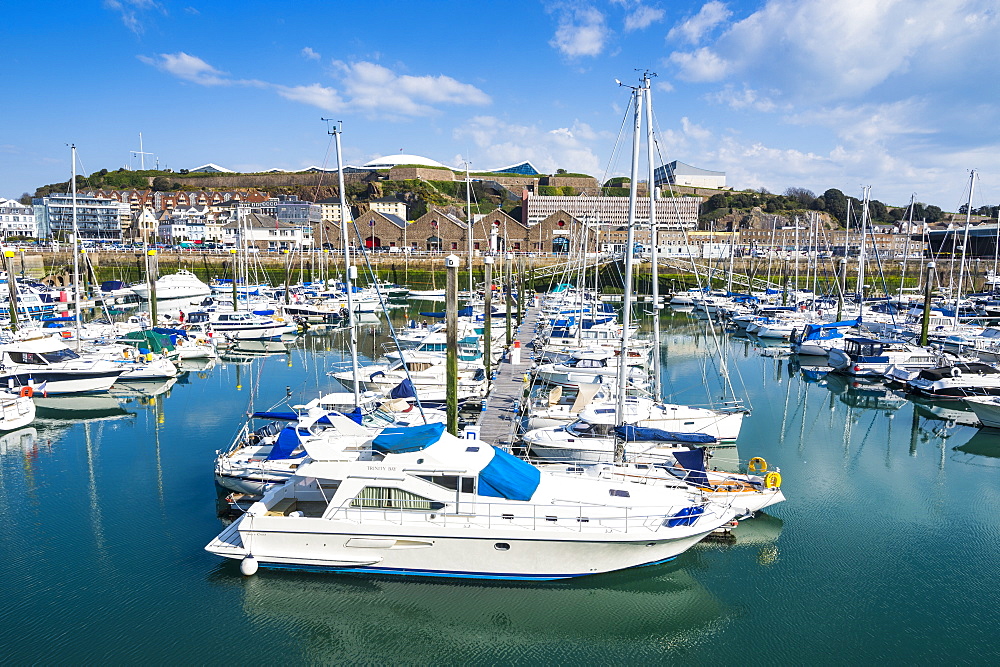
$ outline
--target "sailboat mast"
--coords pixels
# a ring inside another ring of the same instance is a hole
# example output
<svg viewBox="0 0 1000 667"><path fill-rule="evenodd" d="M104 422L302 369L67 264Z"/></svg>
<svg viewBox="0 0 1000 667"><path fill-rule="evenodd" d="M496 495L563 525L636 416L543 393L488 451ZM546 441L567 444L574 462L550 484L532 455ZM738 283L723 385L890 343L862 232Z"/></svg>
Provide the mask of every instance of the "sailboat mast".
<svg viewBox="0 0 1000 667"><path fill-rule="evenodd" d="M468 251L468 266L469 304L471 305L474 293L473 263L474 245L474 227L471 206L471 180L469 170L469 164L466 160L466 196Z"/></svg>
<svg viewBox="0 0 1000 667"><path fill-rule="evenodd" d="M351 265L347 218L348 214L346 200L341 147L341 137L342 129L339 122L332 131L335 137L338 174L339 203L341 222L341 232L345 266L344 277L348 315L349 339L349 352L351 357L352 371L352 389L354 394L355 406L359 404L360 397L359 384L359 371L357 353L357 334L353 304L353 294L352 273L355 268Z"/></svg>
<svg viewBox="0 0 1000 667"><path fill-rule="evenodd" d="M904 245L904 255L901 270L901 274L898 295L898 300L902 303L903 292L905 281L909 255L909 245L912 232L913 217L915 200L915 195L911 193L911 200L909 210L909 216L907 226L907 233Z"/></svg>
<svg viewBox="0 0 1000 667"><path fill-rule="evenodd" d="M969 194L967 204L966 220L964 233L962 253L959 272L957 291L955 305L955 318L954 323L956 327L959 325L959 319L960 305L967 253L970 226L971 222L971 211L976 171L972 170L970 174L970 179Z"/></svg>
<svg viewBox="0 0 1000 667"><path fill-rule="evenodd" d="M74 143L71 147L72 164L71 177L72 209L73 249L74 271L74 303L75 311L74 316L76 333L75 337L77 350L79 349L81 334L81 312L80 289L79 244L79 238L77 210L76 156L76 148Z"/></svg>
<svg viewBox="0 0 1000 667"><path fill-rule="evenodd" d="M860 234L860 245L858 275L859 310L859 315L863 316L865 293L866 253L866 228L869 209L869 205L870 186L865 186L863 190L863 197L861 221Z"/></svg>
<svg viewBox="0 0 1000 667"><path fill-rule="evenodd" d="M637 180L639 161L642 103L641 88L633 88L634 114L632 155L627 224L624 273L624 291L622 315L622 332L618 373L617 420L619 424L625 424L625 404L627 380L629 338L631 322L632 280L634 257L634 231L636 216L637 192ZM649 80L644 74L643 88L648 86Z"/></svg>
<svg viewBox="0 0 1000 667"><path fill-rule="evenodd" d="M649 203L651 276L652 280L651 293L653 313L653 333L654 345L652 371L653 381L653 398L658 401L661 397L660 321L658 262L658 222L656 204L655 171L655 162L653 138L653 127L651 97L651 89L647 78L643 90L645 97L645 110L647 130L648 189Z"/></svg>

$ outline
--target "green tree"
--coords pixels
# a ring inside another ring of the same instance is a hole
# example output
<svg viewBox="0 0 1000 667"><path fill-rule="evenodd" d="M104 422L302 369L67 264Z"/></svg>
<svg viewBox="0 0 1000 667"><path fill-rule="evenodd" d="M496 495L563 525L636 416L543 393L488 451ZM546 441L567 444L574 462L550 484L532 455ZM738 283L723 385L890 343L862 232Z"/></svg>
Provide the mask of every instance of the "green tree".
<svg viewBox="0 0 1000 667"><path fill-rule="evenodd" d="M726 195L721 193L710 196L702 206L702 213L705 214L720 208L727 208L729 205Z"/></svg>
<svg viewBox="0 0 1000 667"><path fill-rule="evenodd" d="M172 185L168 178L162 176L154 177L151 188L155 191L162 192L166 191L170 191Z"/></svg>
<svg viewBox="0 0 1000 667"><path fill-rule="evenodd" d="M793 199L799 203L803 209L811 207L816 198L815 194L808 189L796 187L788 187L784 193L785 197Z"/></svg>
<svg viewBox="0 0 1000 667"><path fill-rule="evenodd" d="M845 224L847 212L847 198L839 189L831 188L824 192L823 197L825 205L825 210L835 217L841 224Z"/></svg>

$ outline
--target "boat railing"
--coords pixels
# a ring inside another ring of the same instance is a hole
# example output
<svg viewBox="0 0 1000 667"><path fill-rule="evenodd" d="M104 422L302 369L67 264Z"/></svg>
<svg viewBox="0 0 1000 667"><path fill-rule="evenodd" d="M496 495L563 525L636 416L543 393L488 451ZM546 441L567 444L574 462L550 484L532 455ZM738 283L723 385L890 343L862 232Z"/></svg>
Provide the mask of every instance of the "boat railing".
<svg viewBox="0 0 1000 667"><path fill-rule="evenodd" d="M342 507L327 518L365 524L373 520L399 525L425 525L429 523L441 527L459 527L492 530L507 528L529 531L546 530L563 530L570 532L624 533L642 529L656 532L671 525L671 519L687 516L679 513L687 508L699 507L704 511L706 503L692 500L690 503L666 507L662 506L621 507L601 504L549 504L545 505L519 504L515 507L508 504L467 501L443 503L440 509L415 508L370 508ZM693 525L698 520L696 515L687 525Z"/></svg>

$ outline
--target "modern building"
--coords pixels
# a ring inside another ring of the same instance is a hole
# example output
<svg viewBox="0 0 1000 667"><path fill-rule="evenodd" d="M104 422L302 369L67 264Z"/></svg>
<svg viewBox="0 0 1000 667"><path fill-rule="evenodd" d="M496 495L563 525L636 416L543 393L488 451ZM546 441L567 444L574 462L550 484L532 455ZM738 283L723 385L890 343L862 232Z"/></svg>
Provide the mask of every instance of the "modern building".
<svg viewBox="0 0 1000 667"><path fill-rule="evenodd" d="M627 225L629 198L620 196L535 196L525 190L522 200L522 217L527 226L534 226L557 212L563 212L579 220L586 220L592 224L600 224L618 227ZM698 197L659 198L656 209L658 222L662 228L693 228L697 226L699 209L702 199ZM649 198L637 199L636 212L636 220L649 220Z"/></svg>
<svg viewBox="0 0 1000 667"><path fill-rule="evenodd" d="M301 200L295 195L280 195L275 198L274 205L274 217L283 222L301 227L306 225L311 229L322 221L322 206L312 202Z"/></svg>
<svg viewBox="0 0 1000 667"><path fill-rule="evenodd" d="M15 200L0 198L0 235L4 238L15 236L30 237L37 237L35 218L35 212L32 206L24 205Z"/></svg>
<svg viewBox="0 0 1000 667"><path fill-rule="evenodd" d="M109 198L89 197L82 197L78 195L76 205L77 228L81 239L88 240L122 240L122 220L131 220L131 211L129 205ZM71 194L51 194L45 197L33 199L33 203L39 238L49 238L66 239L73 231L73 200Z"/></svg>
<svg viewBox="0 0 1000 667"><path fill-rule="evenodd" d="M668 184L682 186L720 189L725 187L725 172L711 171L695 167L679 161L674 161L659 167L654 170L655 185Z"/></svg>

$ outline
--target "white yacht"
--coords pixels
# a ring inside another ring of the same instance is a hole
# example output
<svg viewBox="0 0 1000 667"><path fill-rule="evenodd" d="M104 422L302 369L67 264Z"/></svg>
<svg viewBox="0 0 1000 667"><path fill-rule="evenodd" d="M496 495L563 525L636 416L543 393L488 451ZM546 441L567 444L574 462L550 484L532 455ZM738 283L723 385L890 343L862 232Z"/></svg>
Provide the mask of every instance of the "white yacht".
<svg viewBox="0 0 1000 667"><path fill-rule="evenodd" d="M570 578L663 562L675 558L714 530L734 520L740 511L689 491L547 473L491 445L446 434L442 424L387 430L372 439L366 430L344 418L332 418L333 426L342 432L339 438L304 443L309 457L286 482L270 491L205 547L216 555L241 560L241 572L251 575L260 567L360 573L513 580L548 580Z"/></svg>
<svg viewBox="0 0 1000 667"><path fill-rule="evenodd" d="M104 359L86 358L72 350L57 338L49 336L22 339L0 345L0 387L5 386L9 389L19 389L23 387L31 387L33 391L50 395L61 394L104 392L108 390L125 370L120 365Z"/></svg>
<svg viewBox="0 0 1000 667"><path fill-rule="evenodd" d="M161 300L202 297L211 294L211 288L186 269L180 269L176 272L159 277L155 282L156 299ZM132 290L141 298L148 301L150 297L149 285L145 283L138 283L132 286Z"/></svg>
<svg viewBox="0 0 1000 667"><path fill-rule="evenodd" d="M36 407L32 399L33 389L24 386L17 394L11 391L0 390L0 431L10 431L24 427L34 421L36 411Z"/></svg>
<svg viewBox="0 0 1000 667"><path fill-rule="evenodd" d="M883 375L894 365L913 369L918 368L932 368L939 365L939 356L935 353L919 346L901 341L889 340L881 340L859 337L844 337L842 347L830 349L828 353L829 365L838 372L853 377L878 377Z"/></svg>

